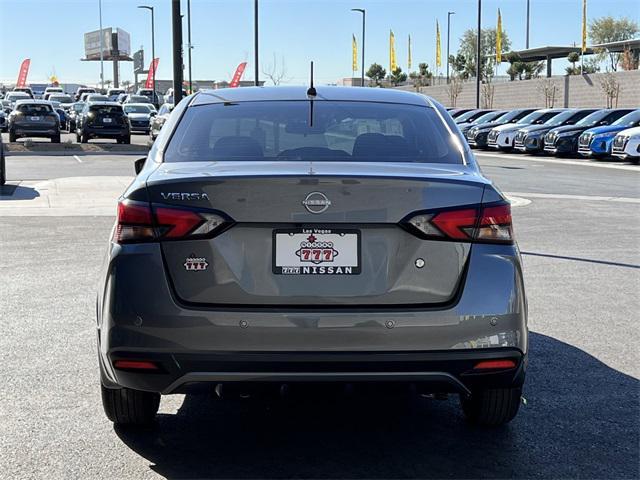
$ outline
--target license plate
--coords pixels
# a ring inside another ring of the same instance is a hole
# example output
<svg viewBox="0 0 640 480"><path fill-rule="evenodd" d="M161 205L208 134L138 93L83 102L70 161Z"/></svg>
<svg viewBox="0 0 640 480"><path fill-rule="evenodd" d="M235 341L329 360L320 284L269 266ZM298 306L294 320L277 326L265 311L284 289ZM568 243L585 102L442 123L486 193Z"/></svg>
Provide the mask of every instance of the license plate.
<svg viewBox="0 0 640 480"><path fill-rule="evenodd" d="M103 123L111 123L112 121L112 119L107 117L108 118L103 118Z"/></svg>
<svg viewBox="0 0 640 480"><path fill-rule="evenodd" d="M360 231L351 229L311 228L273 230L273 273L281 275L356 275L361 273L360 256Z"/></svg>
<svg viewBox="0 0 640 480"><path fill-rule="evenodd" d="M30 119L32 121L38 121L40 120L40 116L31 116Z"/></svg>

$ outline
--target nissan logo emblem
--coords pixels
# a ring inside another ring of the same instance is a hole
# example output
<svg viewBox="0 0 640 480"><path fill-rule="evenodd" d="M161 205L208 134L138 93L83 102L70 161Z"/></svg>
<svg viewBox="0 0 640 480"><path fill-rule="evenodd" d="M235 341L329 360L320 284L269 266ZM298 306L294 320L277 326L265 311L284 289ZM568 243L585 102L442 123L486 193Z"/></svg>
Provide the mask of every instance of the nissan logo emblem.
<svg viewBox="0 0 640 480"><path fill-rule="evenodd" d="M302 202L302 203L309 212L313 214L319 214L325 212L331 204L331 202L323 193L319 192L310 192L306 197Z"/></svg>

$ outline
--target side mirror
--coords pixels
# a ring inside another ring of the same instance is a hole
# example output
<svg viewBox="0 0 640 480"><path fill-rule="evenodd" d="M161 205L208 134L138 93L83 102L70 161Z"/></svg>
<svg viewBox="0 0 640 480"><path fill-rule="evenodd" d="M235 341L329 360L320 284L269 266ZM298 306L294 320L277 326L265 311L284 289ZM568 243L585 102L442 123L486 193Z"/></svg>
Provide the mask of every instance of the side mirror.
<svg viewBox="0 0 640 480"><path fill-rule="evenodd" d="M157 114L157 112L153 111L151 111L150 114L150 116L156 116Z"/></svg>
<svg viewBox="0 0 640 480"><path fill-rule="evenodd" d="M137 176L142 170L144 166L145 162L147 158L145 157L143 158L141 158L134 161L134 169Z"/></svg>

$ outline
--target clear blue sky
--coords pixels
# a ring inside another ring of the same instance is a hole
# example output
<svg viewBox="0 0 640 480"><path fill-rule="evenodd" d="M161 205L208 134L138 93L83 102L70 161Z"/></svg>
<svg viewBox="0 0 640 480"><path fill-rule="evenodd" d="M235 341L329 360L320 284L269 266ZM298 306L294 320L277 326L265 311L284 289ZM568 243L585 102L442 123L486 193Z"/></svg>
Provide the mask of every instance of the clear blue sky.
<svg viewBox="0 0 640 480"><path fill-rule="evenodd" d="M308 61L315 60L317 83L332 83L351 74L351 34L355 34L360 42L361 15L350 12L350 8L358 7L367 9L366 63L378 62L388 67L388 31L393 28L396 39L398 64L406 71L407 51L407 34L412 36L414 69L419 62L426 61L432 69L435 65L435 24L437 18L441 26L444 68L447 11L452 10L451 51L456 52L461 33L476 24L476 0L260 0L260 17L261 63L271 63L274 55L285 58L290 83L305 83L308 79ZM54 71L62 83L69 82L97 83L99 78L99 62L80 62L83 52L83 32L98 29L98 0L0 0L0 82L15 82L22 58L31 58L30 82L42 82ZM229 80L238 63L247 59L248 63L245 79L253 79L253 0L192 0L193 77L199 79ZM121 27L131 34L132 51L144 45L147 64L151 57L150 14L135 7L141 4L153 5L156 10L156 54L160 59L158 77L166 79L172 75L171 44L171 0L102 0L103 27ZM531 0L530 46L580 44L581 0ZM503 25L516 49L524 48L526 0L483 0L482 27L495 27L498 7L502 10ZM625 15L636 20L640 19L640 2L636 0L588 0L588 18ZM133 80L132 63L122 65L122 79ZM561 73L565 65L563 61L555 61L553 73ZM112 78L111 64L105 64L105 78ZM188 1L182 0L184 14ZM509 66L504 64L501 73Z"/></svg>

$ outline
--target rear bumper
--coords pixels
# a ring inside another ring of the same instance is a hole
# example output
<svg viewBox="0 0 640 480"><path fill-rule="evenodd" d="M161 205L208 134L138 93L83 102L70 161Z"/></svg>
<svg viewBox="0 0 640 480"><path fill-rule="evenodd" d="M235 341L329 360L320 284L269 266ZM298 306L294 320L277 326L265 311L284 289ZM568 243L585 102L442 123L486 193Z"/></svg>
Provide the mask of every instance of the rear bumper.
<svg viewBox="0 0 640 480"><path fill-rule="evenodd" d="M178 391L186 384L232 381L423 381L453 383L460 392L460 383L470 389L473 383L461 377L480 359L518 357L519 366L528 350L527 307L518 250L514 245L473 245L466 276L454 301L444 308L410 307L309 308L189 307L178 302L168 281L158 243L157 244L112 245L105 267L104 280L98 299L98 335L104 384L116 388L120 386L166 393ZM133 373L113 369L113 360L130 358L158 361L165 373Z"/></svg>
<svg viewBox="0 0 640 480"><path fill-rule="evenodd" d="M156 363L161 370L157 373L140 373L132 371L116 370L117 385L102 377L106 386L131 388L168 394L191 392L206 388L212 384L233 382L250 383L347 382L401 382L426 384L432 391L469 394L476 388L491 388L520 386L524 381L527 359L517 348L506 349L470 350L431 352L273 352L184 354L125 352L112 353L108 358L112 362L121 359L140 359ZM480 362L489 360L513 360L513 368L480 371L473 368Z"/></svg>
<svg viewBox="0 0 640 480"><path fill-rule="evenodd" d="M130 134L129 128L113 129L115 128L104 129L106 128L96 128L84 126L82 128L82 133L87 135L91 138L120 138L118 137L126 136Z"/></svg>
<svg viewBox="0 0 640 480"><path fill-rule="evenodd" d="M11 127L17 136L37 136L48 137L58 135L60 132L59 128L53 127L48 127L44 128L40 127L24 126L15 125Z"/></svg>

